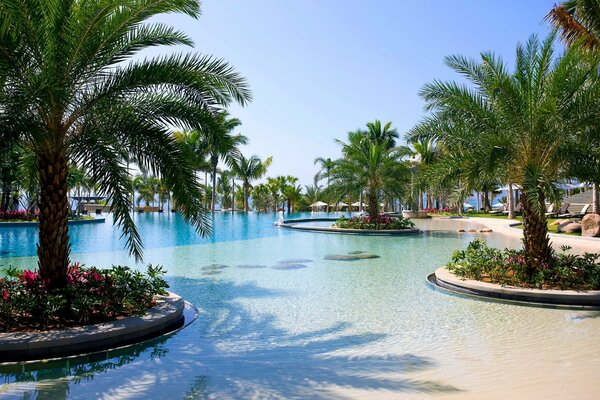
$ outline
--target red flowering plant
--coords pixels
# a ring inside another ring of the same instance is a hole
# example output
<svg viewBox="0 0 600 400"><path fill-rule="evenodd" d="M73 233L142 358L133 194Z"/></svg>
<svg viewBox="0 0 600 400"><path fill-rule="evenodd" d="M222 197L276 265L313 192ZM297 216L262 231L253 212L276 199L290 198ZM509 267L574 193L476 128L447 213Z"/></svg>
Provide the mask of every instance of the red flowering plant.
<svg viewBox="0 0 600 400"><path fill-rule="evenodd" d="M164 273L162 267L149 265L146 274L120 265L105 270L92 267L84 267L78 263L69 267L66 278L67 284L64 288L50 290L49 282L43 280L37 271L9 269L4 278L0 278L0 329L4 331L25 330L44 330L106 321L123 316L140 315L153 305L156 295L165 295L168 286L163 277Z"/></svg>
<svg viewBox="0 0 600 400"><path fill-rule="evenodd" d="M600 289L600 254L588 253L581 255L568 254L569 247L562 246L561 252L553 252L550 263L544 263L541 269L534 274L530 274L528 261L524 250L506 249L502 250L490 247L484 242L479 240L473 240L465 250L455 252L446 268L456 275L461 277L506 285L540 288L595 290Z"/></svg>
<svg viewBox="0 0 600 400"><path fill-rule="evenodd" d="M37 221L39 216L37 211L31 213L25 210L13 210L11 211L0 211L0 222L26 222Z"/></svg>
<svg viewBox="0 0 600 400"><path fill-rule="evenodd" d="M415 225L411 221L400 216L394 216L380 215L376 217L372 216L364 216L348 218L342 217L332 225L337 228L348 229L382 230L395 230L412 228Z"/></svg>
<svg viewBox="0 0 600 400"><path fill-rule="evenodd" d="M429 214L448 215L457 213L457 209L455 208L444 207L442 208L427 208L423 210L425 212Z"/></svg>

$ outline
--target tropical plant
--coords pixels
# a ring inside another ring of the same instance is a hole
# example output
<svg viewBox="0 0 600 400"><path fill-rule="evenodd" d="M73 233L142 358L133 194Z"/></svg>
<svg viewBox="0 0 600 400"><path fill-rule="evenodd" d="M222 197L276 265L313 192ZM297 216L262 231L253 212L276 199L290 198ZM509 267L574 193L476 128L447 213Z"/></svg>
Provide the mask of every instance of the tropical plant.
<svg viewBox="0 0 600 400"><path fill-rule="evenodd" d="M249 205L248 201L249 197L249 191L251 188L251 181L259 179L266 174L268 168L272 162L272 157L268 157L266 160L262 161L258 156L254 155L248 158L247 158L241 154L239 156L231 160L231 164L232 170L237 177L243 181L244 207L245 212L249 212Z"/></svg>
<svg viewBox="0 0 600 400"><path fill-rule="evenodd" d="M335 161L330 158L325 158L319 157L314 159L314 164L316 165L318 164L320 169L315 176L315 181L318 181L322 179L326 179L326 185L325 190L329 195L330 189L330 185L332 174L333 169L335 166ZM331 200L328 195L326 199L327 204L326 208L326 212L329 212L329 209Z"/></svg>
<svg viewBox="0 0 600 400"><path fill-rule="evenodd" d="M591 50L598 50L600 47L600 1L596 0L570 0L555 5L546 16L551 25L560 31L561 36L565 43L569 45L578 42L585 48Z"/></svg>
<svg viewBox="0 0 600 400"><path fill-rule="evenodd" d="M252 204L256 211L260 213L263 210L267 211L270 203L270 197L271 193L268 185L263 183L254 186L251 193L252 199Z"/></svg>
<svg viewBox="0 0 600 400"><path fill-rule="evenodd" d="M131 185L124 167L126 158L133 156L140 168L162 177L173 192L181 212L201 233L209 230L208 220L203 212L201 187L195 182L192 166L176 144L166 124L191 129L206 127L215 112L235 100L243 104L251 99L246 81L222 60L195 54L173 54L158 58L130 59L136 54L148 48L161 45L192 45L191 39L183 33L155 20L156 15L167 13L182 13L198 19L200 12L198 0L87 1L57 0L50 2L27 1L23 2L7 1L0 3L0 52L0 144L20 144L35 155L41 188L38 263L41 276L56 287L65 286L69 257L67 180L70 161L90 171L90 179L98 185L98 192L108 196L115 223L123 229L129 251L139 260L142 256L142 243L130 213Z"/></svg>
<svg viewBox="0 0 600 400"><path fill-rule="evenodd" d="M600 0L570 0L554 6L545 18L560 32L564 42L569 46L573 44L581 45L584 49L590 52L593 57L598 57L600 48ZM592 195L592 212L600 214L599 186L600 188L600 135L597 129L581 132L587 137L575 146L580 148L586 146L585 151L575 152L577 158L572 165L572 175L581 181L593 182Z"/></svg>
<svg viewBox="0 0 600 400"><path fill-rule="evenodd" d="M410 132L412 139L422 135L443 143L450 154L461 154L456 159L464 162L472 175L502 167L502 175L522 187L521 201L524 220L524 247L530 275L552 261L545 215L545 199L556 190L554 183L565 177L576 145L582 138L581 132L596 129L599 103L598 98L600 86L594 76L598 65L573 45L563 55L555 56L553 49L554 35L541 42L534 35L525 44L517 46L515 71L511 73L501 59L488 52L481 53L481 63L461 56L452 56L445 59L447 65L468 79L472 86L436 81L426 85L420 92L431 114Z"/></svg>
<svg viewBox="0 0 600 400"><path fill-rule="evenodd" d="M205 150L209 157L212 184L211 207L211 211L215 211L217 174L217 167L220 160L224 160L226 164L232 165L233 161L240 156L239 145L247 144L248 140L246 136L239 134L234 136L232 132L235 128L241 125L241 121L236 118L230 118L227 111L222 111L215 116L207 127L200 132L201 140L201 145Z"/></svg>
<svg viewBox="0 0 600 400"><path fill-rule="evenodd" d="M397 131L391 128L391 121L382 126L379 120L372 123L367 123L367 130L361 130L349 132L347 142L336 140L342 147L343 159L340 164L339 170L344 172L344 176L357 179L361 183L365 185L367 192L367 199L369 215L378 218L380 211L380 200L382 196L386 181L398 181L398 175L399 169L408 171L408 167L402 162L402 158L410 153L406 147L396 147Z"/></svg>

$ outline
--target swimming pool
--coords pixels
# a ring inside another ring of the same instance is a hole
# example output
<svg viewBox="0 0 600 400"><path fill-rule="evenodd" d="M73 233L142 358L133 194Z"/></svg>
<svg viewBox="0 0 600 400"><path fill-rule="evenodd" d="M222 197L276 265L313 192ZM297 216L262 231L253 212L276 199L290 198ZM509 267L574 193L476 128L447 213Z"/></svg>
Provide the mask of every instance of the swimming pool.
<svg viewBox="0 0 600 400"><path fill-rule="evenodd" d="M441 229L413 236L379 237L322 234L273 228L276 215L216 214L214 237L200 240L177 215L136 215L146 246L145 261L165 265L171 289L199 307L199 319L173 336L90 358L77 358L57 363L0 368L0 398L79 399L100 398L155 399L248 398L509 398L588 398L600 389L595 376L600 360L600 312L545 309L467 299L434 291L425 283L425 276L446 262L454 249L465 247L476 235L460 234L436 221L417 222L420 227ZM69 229L74 236L74 258L90 265L132 264L110 222ZM30 232L12 233L18 238L6 239L6 232L0 231L3 251L8 240L18 246L0 258L1 265L34 265L35 244L21 242L36 239ZM494 246L519 246L519 241L493 233L484 237ZM325 260L330 255L372 254L380 257L350 261Z"/></svg>

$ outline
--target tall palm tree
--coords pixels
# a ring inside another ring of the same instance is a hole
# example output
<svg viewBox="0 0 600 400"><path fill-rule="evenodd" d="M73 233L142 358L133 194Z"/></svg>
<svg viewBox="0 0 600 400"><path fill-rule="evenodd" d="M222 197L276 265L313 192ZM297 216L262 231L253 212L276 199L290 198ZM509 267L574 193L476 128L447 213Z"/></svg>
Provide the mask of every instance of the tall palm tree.
<svg viewBox="0 0 600 400"><path fill-rule="evenodd" d="M541 42L534 35L525 44L517 46L515 71L511 73L501 60L491 53L483 52L479 62L459 56L446 57L446 64L472 82L470 87L450 82L435 81L422 88L421 94L432 114L411 132L413 137L424 133L433 139L444 143L450 153L460 151L472 167L474 174L500 166L504 169L501 174L522 187L521 201L524 219L524 245L530 274L551 262L551 249L547 232L545 213L545 198L556 190L554 183L566 177L573 152L582 150L576 144L583 138L582 133L596 130L600 90L600 84L594 75L599 64L585 56L579 48L572 46L563 55L555 56L553 50L554 35Z"/></svg>
<svg viewBox="0 0 600 400"><path fill-rule="evenodd" d="M249 191L251 187L251 181L259 179L266 174L268 168L272 162L272 157L268 157L264 162L258 156L254 155L248 158L247 158L241 154L238 157L231 160L231 165L233 173L240 179L243 181L244 207L245 212L249 212Z"/></svg>
<svg viewBox="0 0 600 400"><path fill-rule="evenodd" d="M330 186L331 174L334 167L335 163L331 158L327 158L317 157L314 161L314 165L318 164L320 169L315 176L315 180L319 180L325 177L326 181L326 187L325 189L328 195L329 194ZM329 206L330 200L326 199L327 201L326 212L329 212Z"/></svg>
<svg viewBox="0 0 600 400"><path fill-rule="evenodd" d="M242 134L233 135L232 132L235 128L241 125L241 121L236 118L230 118L228 111L222 111L214 117L207 128L201 131L201 140L202 146L209 156L211 171L212 188L211 205L211 211L215 212L217 169L219 161L222 160L231 165L234 159L239 157L239 146L248 143L248 138Z"/></svg>
<svg viewBox="0 0 600 400"><path fill-rule="evenodd" d="M156 58L131 58L147 48L164 45L193 45L192 40L182 32L155 20L156 16L165 13L182 13L196 19L201 14L198 0L126 0L86 1L56 0L51 2L27 1L5 1L0 3L0 78L0 143L18 143L32 151L36 156L41 190L38 259L39 273L55 287L65 285L69 256L67 181L69 162L87 169L101 194L105 194L110 201L115 223L123 229L129 250L138 260L142 258L142 242L129 211L131 187L125 168L125 158L130 155L144 168L162 176L171 188L183 214L201 233L210 229L208 220L203 212L201 188L196 183L190 163L183 156L166 124L192 129L204 126L215 111L228 106L234 99L244 105L251 97L246 81L222 60L196 54L174 54Z"/></svg>
<svg viewBox="0 0 600 400"><path fill-rule="evenodd" d="M367 199L369 215L378 217L380 213L380 199L385 185L386 177L397 174L397 169L406 169L405 165L401 162L401 158L408 154L408 149L404 147L396 147L395 141L398 137L397 131L391 128L391 123L387 123L383 127L378 120L373 123L367 123L367 130L361 130L349 132L347 142L336 140L342 147L342 152L345 161L341 162L340 170L345 171L347 176L363 176L359 181L365 182L367 193ZM355 174L348 174L348 171L355 171Z"/></svg>

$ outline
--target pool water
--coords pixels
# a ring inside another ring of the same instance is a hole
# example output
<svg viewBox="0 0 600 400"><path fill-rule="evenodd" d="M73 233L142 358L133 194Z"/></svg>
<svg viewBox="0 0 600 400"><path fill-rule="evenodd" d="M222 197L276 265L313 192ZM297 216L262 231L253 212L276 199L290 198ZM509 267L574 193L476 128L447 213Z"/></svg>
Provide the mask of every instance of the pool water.
<svg viewBox="0 0 600 400"><path fill-rule="evenodd" d="M136 217L146 245L145 261L165 265L171 288L199 308L199 317L194 323L173 335L91 358L81 357L55 363L0 367L0 398L31 399L227 399L250 398L266 399L427 398L593 398L600 388L596 375L600 362L600 312L535 308L452 296L428 287L425 276L447 261L454 249L465 247L477 234L457 234L450 222L418 222L421 229L437 229L419 235L396 237L377 237L300 232L273 227L276 215L216 214L213 237L201 239L177 215L145 215ZM74 260L101 266L119 263L133 265L109 220L105 223L69 228L73 237ZM12 229L0 231L2 250L9 241L11 254L1 256L0 265L34 266L35 234ZM496 234L484 236L490 244L500 247L519 245L518 241ZM366 255L379 257L346 261L326 259L334 255Z"/></svg>

